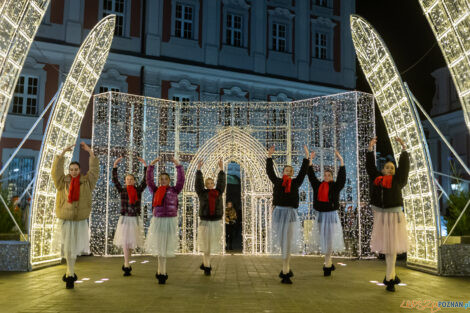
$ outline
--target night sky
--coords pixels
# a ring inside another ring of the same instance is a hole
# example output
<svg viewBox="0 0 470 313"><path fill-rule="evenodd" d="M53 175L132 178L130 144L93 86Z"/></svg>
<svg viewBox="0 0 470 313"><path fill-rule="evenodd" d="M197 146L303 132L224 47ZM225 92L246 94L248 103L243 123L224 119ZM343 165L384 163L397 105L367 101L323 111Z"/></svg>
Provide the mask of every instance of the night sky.
<svg viewBox="0 0 470 313"><path fill-rule="evenodd" d="M379 33L390 51L399 71L402 75L403 81L407 82L411 90L429 113L432 105L432 99L435 91L434 80L431 73L435 70L446 65L442 54L433 34L429 24L420 7L418 0L357 0L356 5L356 13L366 19ZM392 153L391 147L387 141L384 125L379 113L376 117L378 139L377 150L386 155ZM371 92L368 84L357 61L357 90ZM430 48L434 47L422 60L410 69L408 69L427 53Z"/></svg>

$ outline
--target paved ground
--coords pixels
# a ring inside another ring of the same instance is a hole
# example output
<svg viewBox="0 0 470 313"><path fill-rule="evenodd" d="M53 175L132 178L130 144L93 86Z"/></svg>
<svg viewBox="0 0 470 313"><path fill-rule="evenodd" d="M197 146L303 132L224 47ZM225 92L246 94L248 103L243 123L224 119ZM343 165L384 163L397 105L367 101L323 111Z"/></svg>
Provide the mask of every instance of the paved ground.
<svg viewBox="0 0 470 313"><path fill-rule="evenodd" d="M66 269L64 264L27 273L0 273L0 313L19 312L25 313L36 312L232 312L437 312L438 309L400 308L404 300L447 300L468 302L470 298L470 278L453 278L436 276L401 267L396 270L406 286L398 286L395 293L386 292L383 287L369 281L381 281L384 276L384 262L379 260L335 260L337 268L332 277L323 277L322 259L313 257L293 257L292 268L294 272L293 285L282 285L277 277L281 264L279 259L268 257L233 255L215 257L213 261L213 276L205 277L199 267L202 257L182 255L168 261L169 280L166 285L158 285L155 277L156 263L153 257L134 257L132 277L123 277L120 268L122 264L122 258L84 257L79 258L76 268L79 279L90 278L77 285L74 290L66 290L61 278ZM470 312L470 308L462 309L441 309L440 312ZM341 261L345 266L336 263Z"/></svg>

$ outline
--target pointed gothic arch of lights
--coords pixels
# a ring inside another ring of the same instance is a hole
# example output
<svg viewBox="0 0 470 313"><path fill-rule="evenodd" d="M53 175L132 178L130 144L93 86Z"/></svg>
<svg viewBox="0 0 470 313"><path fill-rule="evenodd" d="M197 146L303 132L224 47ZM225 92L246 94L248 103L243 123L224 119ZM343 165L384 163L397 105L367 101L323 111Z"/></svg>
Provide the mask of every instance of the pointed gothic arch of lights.
<svg viewBox="0 0 470 313"><path fill-rule="evenodd" d="M219 159L223 160L226 170L229 162L233 161L239 164L242 171L242 186L242 213L243 217L242 238L243 253L256 254L269 252L269 241L271 220L272 184L266 174L265 168L266 160L266 150L261 143L247 132L237 127L228 127L221 130L203 145L194 156L187 169L187 182L183 190L183 220L182 225L183 243L191 242L192 251L188 249L187 245L183 245L182 250L184 252L197 252L197 231L199 203L197 195L194 191L195 176L199 159L205 161L201 170L205 178L209 177L216 178L219 170L217 163ZM220 239L224 242L225 235ZM274 169L277 173L277 165Z"/></svg>
<svg viewBox="0 0 470 313"><path fill-rule="evenodd" d="M442 52L448 67L459 97L467 128L470 130L470 41L469 37L470 31L470 2L467 0L449 1L435 0L419 0L420 5L431 27Z"/></svg>
<svg viewBox="0 0 470 313"><path fill-rule="evenodd" d="M19 77L31 45L49 4L49 0L5 0L0 5L0 138L2 135L5 123L12 97Z"/></svg>
<svg viewBox="0 0 470 313"><path fill-rule="evenodd" d="M80 47L60 93L56 104L51 113L41 148L34 187L30 221L31 246L30 261L33 266L60 260L60 251L54 251L52 244L55 220L55 204L56 190L50 175L53 158L65 147L75 144L83 117L93 91L106 61L114 34L115 20L115 15L109 15L101 20L89 33ZM70 162L72 152L65 155L65 165Z"/></svg>
<svg viewBox="0 0 470 313"><path fill-rule="evenodd" d="M374 95L386 126L387 132L390 139L396 136L401 137L406 143L410 156L410 171L408 185L403 188L404 207L408 225L408 236L410 244L407 259L408 264L437 270L438 262L438 226L439 214L436 193L433 181L432 168L426 143L419 119L408 97L397 69L389 51L379 34L365 19L356 15L351 15L351 29L354 46L362 69ZM399 157L401 148L395 141L391 139L395 160Z"/></svg>

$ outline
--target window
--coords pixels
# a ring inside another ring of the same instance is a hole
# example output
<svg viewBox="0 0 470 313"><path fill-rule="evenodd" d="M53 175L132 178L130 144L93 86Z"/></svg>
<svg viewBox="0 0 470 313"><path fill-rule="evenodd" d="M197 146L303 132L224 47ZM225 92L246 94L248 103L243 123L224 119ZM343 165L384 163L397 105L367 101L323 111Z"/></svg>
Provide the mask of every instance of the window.
<svg viewBox="0 0 470 313"><path fill-rule="evenodd" d="M116 92L120 92L120 89L116 87L100 86L99 89L99 93L104 93L110 91Z"/></svg>
<svg viewBox="0 0 470 313"><path fill-rule="evenodd" d="M276 51L285 52L286 50L286 26L285 24L273 23L272 28L272 49Z"/></svg>
<svg viewBox="0 0 470 313"><path fill-rule="evenodd" d="M13 98L12 113L16 114L20 114L33 116L37 115L38 111L38 83L39 79L37 77L29 76L25 76L21 75L18 80Z"/></svg>
<svg viewBox="0 0 470 313"><path fill-rule="evenodd" d="M33 178L34 174L34 157L15 157L10 164L7 171L8 187L8 193L9 198L21 195L24 191Z"/></svg>
<svg viewBox="0 0 470 313"><path fill-rule="evenodd" d="M175 36L180 38L191 39L193 38L193 7L180 3L176 3L175 26Z"/></svg>
<svg viewBox="0 0 470 313"><path fill-rule="evenodd" d="M325 33L317 32L315 34L315 58L322 59L327 59L327 36Z"/></svg>
<svg viewBox="0 0 470 313"><path fill-rule="evenodd" d="M314 2L316 6L327 7L328 7L328 0L315 0L315 2Z"/></svg>
<svg viewBox="0 0 470 313"><path fill-rule="evenodd" d="M229 45L239 47L243 46L242 45L242 16L238 15L231 14L227 14L226 33L226 44Z"/></svg>
<svg viewBox="0 0 470 313"><path fill-rule="evenodd" d="M117 36L123 36L124 34L124 20L125 4L125 0L103 0L103 17L104 17L111 14L115 14L116 16L116 22L114 34Z"/></svg>

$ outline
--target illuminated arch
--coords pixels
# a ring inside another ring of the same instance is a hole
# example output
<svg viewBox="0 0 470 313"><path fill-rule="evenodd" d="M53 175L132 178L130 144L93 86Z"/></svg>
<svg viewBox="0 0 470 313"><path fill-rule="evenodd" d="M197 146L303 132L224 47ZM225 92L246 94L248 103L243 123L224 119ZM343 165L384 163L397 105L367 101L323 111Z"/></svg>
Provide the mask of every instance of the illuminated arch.
<svg viewBox="0 0 470 313"><path fill-rule="evenodd" d="M408 184L403 190L404 206L408 224L408 236L410 244L407 260L409 264L436 269L438 260L437 250L438 232L437 223L439 217L436 194L433 183L432 167L420 121L413 109L393 60L385 44L374 28L362 18L356 15L351 15L351 22L352 37L359 62L372 90L385 123L388 134L391 139L397 135L405 141L410 153L410 171ZM395 158L398 159L401 148L395 141L391 140Z"/></svg>
<svg viewBox="0 0 470 313"><path fill-rule="evenodd" d="M272 184L266 173L266 161L267 153L262 144L247 132L235 127L228 127L223 129L203 145L192 160L187 170L186 181L183 191L183 221L182 225L183 239L183 245L187 242L193 242L191 247L182 246L183 252L196 252L197 225L198 221L198 200L194 185L198 161L203 160L204 164L201 170L204 176L215 178L219 170L217 163L221 157L226 167L230 161L237 162L246 174L241 176L250 177L249 181L242 182L243 224L243 253L255 254L260 253L268 253L269 231L271 218L272 192Z"/></svg>
<svg viewBox="0 0 470 313"><path fill-rule="evenodd" d="M467 0L449 1L435 0L418 0L430 24L434 34L444 56L459 97L467 127L470 131L470 37L470 2Z"/></svg>
<svg viewBox="0 0 470 313"><path fill-rule="evenodd" d="M113 37L115 24L115 15L109 15L101 20L90 32L79 49L67 78L59 95L58 100L51 114L42 144L34 188L30 227L31 245L31 265L36 265L57 260L60 256L58 251L54 251L51 244L55 218L54 208L55 204L56 190L50 175L53 158L65 147L75 144L83 117L93 91L107 58ZM67 152L65 164L70 162L72 154Z"/></svg>
<svg viewBox="0 0 470 313"><path fill-rule="evenodd" d="M31 45L48 6L50 0L38 0L34 1L20 0L5 0L0 6L0 138L1 138L12 97L20 74Z"/></svg>

